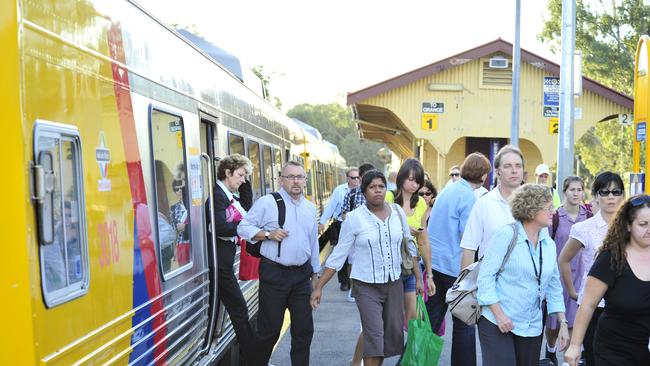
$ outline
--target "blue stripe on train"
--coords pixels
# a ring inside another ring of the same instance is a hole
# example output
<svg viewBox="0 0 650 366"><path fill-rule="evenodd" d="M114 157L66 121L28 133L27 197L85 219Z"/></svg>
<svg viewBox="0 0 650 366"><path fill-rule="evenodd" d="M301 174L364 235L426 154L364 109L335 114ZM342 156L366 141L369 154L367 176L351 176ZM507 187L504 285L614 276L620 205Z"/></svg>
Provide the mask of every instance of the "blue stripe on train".
<svg viewBox="0 0 650 366"><path fill-rule="evenodd" d="M137 221L134 226L134 252L133 275L133 309L149 301L146 281L140 246L137 236ZM143 326L137 329L133 334L131 338L131 345L133 348L129 358L129 364L133 364L138 358L154 347L154 341L152 337L136 346L133 346L141 339L152 334L152 322L149 321ZM147 305L135 313L132 319L132 328L144 322L151 317L151 306ZM153 352L149 352L148 354L137 362L137 365L144 365L152 363L154 358Z"/></svg>

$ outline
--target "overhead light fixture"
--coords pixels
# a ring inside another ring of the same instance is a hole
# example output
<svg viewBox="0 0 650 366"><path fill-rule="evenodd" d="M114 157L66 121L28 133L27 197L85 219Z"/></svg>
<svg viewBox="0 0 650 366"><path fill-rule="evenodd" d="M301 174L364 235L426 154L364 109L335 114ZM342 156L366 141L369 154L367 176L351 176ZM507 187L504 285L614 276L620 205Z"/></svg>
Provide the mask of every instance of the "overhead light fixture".
<svg viewBox="0 0 650 366"><path fill-rule="evenodd" d="M465 89L464 88L463 84L451 84L433 83L429 83L428 86L428 90L431 91L462 91Z"/></svg>

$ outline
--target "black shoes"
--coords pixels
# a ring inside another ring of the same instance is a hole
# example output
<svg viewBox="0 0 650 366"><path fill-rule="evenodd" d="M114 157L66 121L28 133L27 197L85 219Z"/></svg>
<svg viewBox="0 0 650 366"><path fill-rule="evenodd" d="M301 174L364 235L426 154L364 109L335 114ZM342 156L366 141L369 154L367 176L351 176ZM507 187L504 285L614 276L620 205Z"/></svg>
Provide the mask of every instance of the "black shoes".
<svg viewBox="0 0 650 366"><path fill-rule="evenodd" d="M348 283L341 283L340 286L340 290L343 291L347 291L351 288L350 287Z"/></svg>
<svg viewBox="0 0 650 366"><path fill-rule="evenodd" d="M558 360L555 352L549 352L547 348L545 354L545 355L547 359L548 359L553 362L554 365L559 365L558 362Z"/></svg>

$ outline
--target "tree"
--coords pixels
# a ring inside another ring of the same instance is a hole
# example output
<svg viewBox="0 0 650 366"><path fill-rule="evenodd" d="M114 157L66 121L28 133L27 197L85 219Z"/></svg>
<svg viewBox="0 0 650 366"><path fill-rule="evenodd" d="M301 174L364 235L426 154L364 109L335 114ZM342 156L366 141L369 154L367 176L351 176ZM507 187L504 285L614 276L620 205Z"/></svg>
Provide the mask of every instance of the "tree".
<svg viewBox="0 0 650 366"><path fill-rule="evenodd" d="M576 49L583 52L583 64L582 68L584 76L591 78L618 91L631 95L633 91L634 61L638 38L650 30L650 6L645 5L639 0L576 0ZM632 171L632 154L633 128L621 126L617 121L607 121L599 123L588 131L576 144L576 153L581 156L582 162L588 171L587 175L594 175L603 170L609 170L620 173ZM562 0L548 0L548 6L550 17L545 23L543 29L538 38L551 46L551 51L555 53L561 51Z"/></svg>
<svg viewBox="0 0 650 366"><path fill-rule="evenodd" d="M336 145L349 166L358 166L362 163L369 162L376 166L379 169L383 169L383 164L378 160L377 151L385 145L380 143L363 140L359 138L352 114L349 108L345 108L337 103L329 104L300 104L295 106L287 112L288 116L298 119L318 129L322 135L324 139Z"/></svg>
<svg viewBox="0 0 650 366"><path fill-rule="evenodd" d="M258 77L259 77L262 82L264 92L264 96L267 101L274 104L277 108L281 110L282 104L279 98L275 96L271 95L269 87L272 76L275 73L265 73L263 64L252 67L251 71Z"/></svg>

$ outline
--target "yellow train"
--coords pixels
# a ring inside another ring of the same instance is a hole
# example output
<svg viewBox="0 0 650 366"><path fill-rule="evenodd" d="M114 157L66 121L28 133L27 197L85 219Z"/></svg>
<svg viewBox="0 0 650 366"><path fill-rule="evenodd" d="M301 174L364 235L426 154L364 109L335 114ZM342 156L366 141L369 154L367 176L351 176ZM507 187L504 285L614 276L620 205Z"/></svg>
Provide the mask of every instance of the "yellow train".
<svg viewBox="0 0 650 366"><path fill-rule="evenodd" d="M255 168L252 178L255 199L275 189L279 166L289 158L303 159L309 172L308 195L321 209L340 180L345 163L335 149L278 111L210 56L205 49L162 24L130 0L8 0L0 2L0 44L2 51L0 101L4 139L0 147L5 162L2 183L5 199L0 219L4 239L2 269L0 273L1 318L0 365L76 365L215 364L236 359L234 332L222 307L217 304L214 243L205 234L209 220L203 207L211 195L215 161L225 154L237 152L250 156ZM241 282L253 318L257 311L257 281ZM175 224L180 216L188 215L182 234Z"/></svg>

